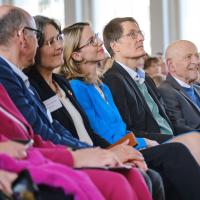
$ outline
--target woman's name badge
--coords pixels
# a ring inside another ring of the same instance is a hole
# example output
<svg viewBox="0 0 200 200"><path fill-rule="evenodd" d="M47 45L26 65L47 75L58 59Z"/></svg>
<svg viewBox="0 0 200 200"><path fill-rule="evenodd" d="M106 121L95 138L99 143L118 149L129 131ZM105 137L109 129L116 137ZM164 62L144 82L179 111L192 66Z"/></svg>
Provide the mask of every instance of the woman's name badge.
<svg viewBox="0 0 200 200"><path fill-rule="evenodd" d="M60 101L58 96L56 95L42 102L46 105L45 106L51 113L55 111L56 110L57 110L62 107L62 105Z"/></svg>

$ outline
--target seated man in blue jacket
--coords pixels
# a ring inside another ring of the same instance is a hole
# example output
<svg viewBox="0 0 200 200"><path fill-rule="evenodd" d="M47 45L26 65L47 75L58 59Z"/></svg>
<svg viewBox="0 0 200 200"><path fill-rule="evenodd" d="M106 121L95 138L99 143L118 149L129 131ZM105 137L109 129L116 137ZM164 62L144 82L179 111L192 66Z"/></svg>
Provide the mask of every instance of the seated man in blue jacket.
<svg viewBox="0 0 200 200"><path fill-rule="evenodd" d="M40 35L40 33L36 28L34 19L29 16L26 12L22 12L24 16L20 18L16 10L12 10L12 16L16 15L19 19L11 22L11 12L4 16L0 16L0 24L1 28L0 35L0 81L4 86L9 94L11 98L33 128L35 133L41 135L44 140L51 140L53 143L66 145L73 148L79 148L90 147L90 145L82 142L77 139L72 137L70 132L62 127L58 122L52 119L50 113L49 115L44 106L40 102L33 88L30 87L29 83L28 78L21 70L25 67L34 63L34 56L36 51L37 45L37 39ZM27 21L23 26L21 22Z"/></svg>

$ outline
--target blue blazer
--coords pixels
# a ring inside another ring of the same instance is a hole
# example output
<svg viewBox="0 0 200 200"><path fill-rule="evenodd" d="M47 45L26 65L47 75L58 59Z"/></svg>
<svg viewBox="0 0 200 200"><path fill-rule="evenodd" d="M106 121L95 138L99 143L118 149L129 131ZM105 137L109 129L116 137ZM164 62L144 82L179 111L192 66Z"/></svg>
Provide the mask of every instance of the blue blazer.
<svg viewBox="0 0 200 200"><path fill-rule="evenodd" d="M113 100L112 95L108 87L104 84L103 83L99 85L105 96L105 100L104 100L96 89L93 84L89 84L84 82L80 80L71 80L70 83L72 89L74 93L77 100L85 112L88 117L91 126L94 132L98 134L107 141L112 144L116 142L128 133L129 131L126 130L126 125L123 121L115 104ZM137 149L146 147L146 144L143 138L137 138L138 146L137 144Z"/></svg>
<svg viewBox="0 0 200 200"><path fill-rule="evenodd" d="M87 147L90 146L72 137L71 133L59 124L59 122L55 120L51 123L50 122L44 105L40 101L37 94L33 88L30 89L34 92L34 94L28 90L25 84L21 78L15 73L6 61L0 58L0 83L4 86L8 93L11 98L23 115L31 125L35 133L40 135L45 140L49 140L56 144L61 144L66 145L73 148L80 148Z"/></svg>

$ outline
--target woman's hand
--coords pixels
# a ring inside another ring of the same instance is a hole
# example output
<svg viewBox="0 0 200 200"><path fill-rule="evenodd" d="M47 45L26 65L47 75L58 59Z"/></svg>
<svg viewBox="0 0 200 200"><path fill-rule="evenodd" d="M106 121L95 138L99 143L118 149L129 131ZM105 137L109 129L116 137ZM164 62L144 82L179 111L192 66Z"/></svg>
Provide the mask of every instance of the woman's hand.
<svg viewBox="0 0 200 200"><path fill-rule="evenodd" d="M159 145L159 143L157 141L153 140L152 140L145 138L145 141L148 147L151 147Z"/></svg>
<svg viewBox="0 0 200 200"><path fill-rule="evenodd" d="M17 178L17 174L9 172L2 170L0 170L0 190L2 190L5 194L10 195L12 194L12 191L11 186L13 181Z"/></svg>
<svg viewBox="0 0 200 200"><path fill-rule="evenodd" d="M98 147L96 148L92 148L84 149L73 151L71 152L73 156L74 160L74 167L102 167L106 166L113 167L118 166L121 164L117 157L111 152L107 150L102 149Z"/></svg>
<svg viewBox="0 0 200 200"><path fill-rule="evenodd" d="M147 165L142 154L137 150L132 147L133 146L127 145L129 141L126 141L123 143L115 146L108 150L111 151L118 157L118 158L120 162L126 164L130 164L134 166L136 166L142 170L145 171L148 169Z"/></svg>

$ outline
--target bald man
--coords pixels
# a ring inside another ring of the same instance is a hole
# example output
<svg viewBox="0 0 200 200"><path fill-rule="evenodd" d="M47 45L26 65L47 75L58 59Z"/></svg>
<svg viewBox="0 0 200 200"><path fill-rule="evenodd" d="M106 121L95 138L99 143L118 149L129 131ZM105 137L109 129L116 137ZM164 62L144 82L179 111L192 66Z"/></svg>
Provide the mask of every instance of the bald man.
<svg viewBox="0 0 200 200"><path fill-rule="evenodd" d="M172 122L173 126L175 130L174 134L179 134L185 132L196 130L200 131L200 87L194 84L194 82L198 77L198 72L199 56L197 48L192 42L184 40L179 40L169 45L166 51L166 63L169 69L169 74L167 77L166 81L163 82L159 88L159 90L163 98L166 105L166 110Z"/></svg>

